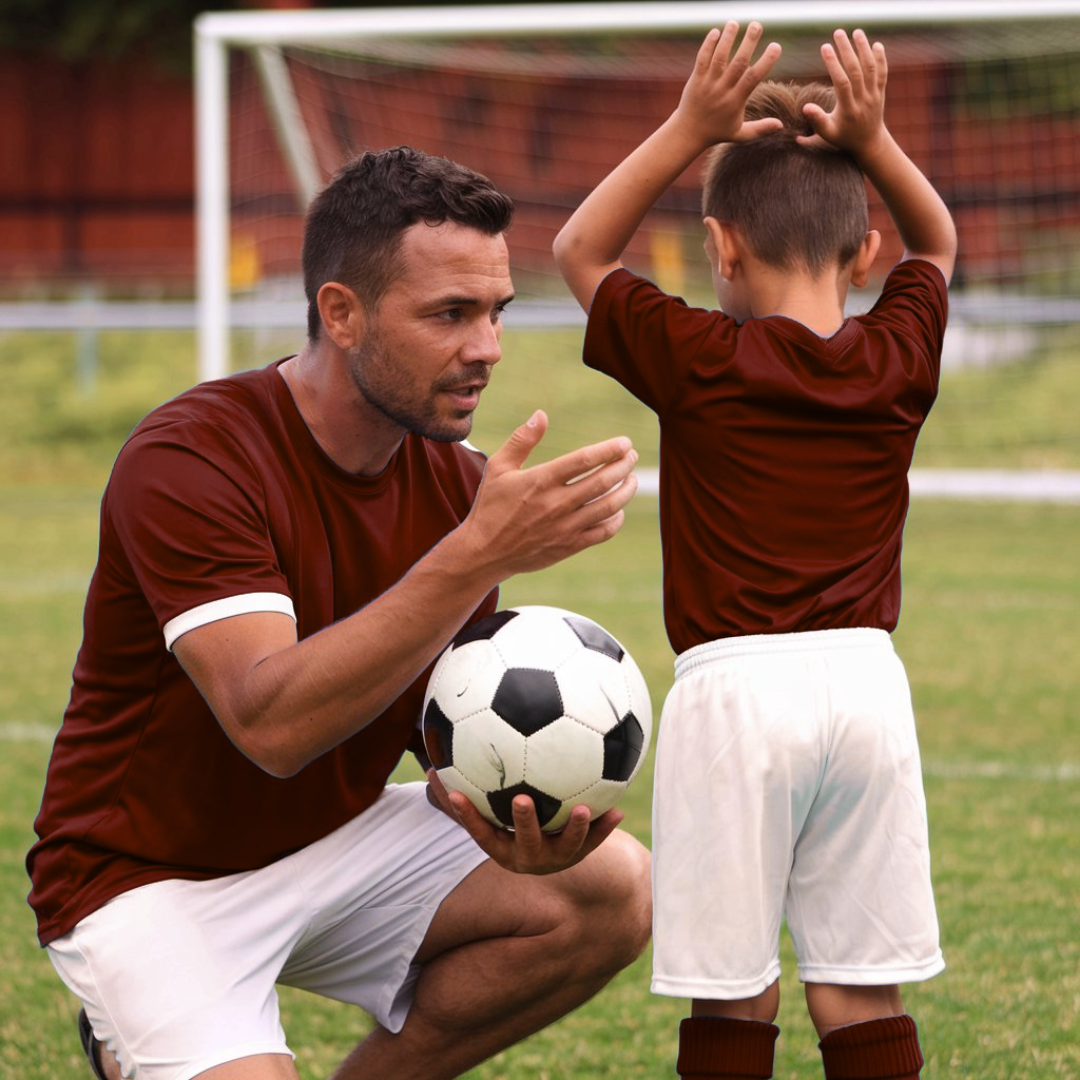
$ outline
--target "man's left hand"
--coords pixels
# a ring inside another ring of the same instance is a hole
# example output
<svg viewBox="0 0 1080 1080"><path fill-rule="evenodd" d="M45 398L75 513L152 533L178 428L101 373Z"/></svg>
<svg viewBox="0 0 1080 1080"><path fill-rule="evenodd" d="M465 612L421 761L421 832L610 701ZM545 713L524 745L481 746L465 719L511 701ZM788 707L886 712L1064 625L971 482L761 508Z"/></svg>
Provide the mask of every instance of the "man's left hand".
<svg viewBox="0 0 1080 1080"><path fill-rule="evenodd" d="M435 769L427 772L429 802L460 822L488 856L506 870L525 874L547 874L559 872L579 862L600 845L624 819L622 810L612 809L591 821L588 807L575 806L564 828L558 833L545 833L541 830L533 801L526 795L518 795L512 803L514 830L501 829L489 823L463 793L448 791L441 782Z"/></svg>

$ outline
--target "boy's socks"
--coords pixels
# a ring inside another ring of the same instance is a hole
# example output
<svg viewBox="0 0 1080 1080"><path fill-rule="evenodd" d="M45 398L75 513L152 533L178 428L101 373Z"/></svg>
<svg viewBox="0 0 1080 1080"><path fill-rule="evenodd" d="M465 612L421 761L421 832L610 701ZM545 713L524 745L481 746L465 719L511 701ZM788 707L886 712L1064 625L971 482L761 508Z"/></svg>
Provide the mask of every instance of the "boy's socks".
<svg viewBox="0 0 1080 1080"><path fill-rule="evenodd" d="M819 1044L826 1080L917 1080L924 1061L919 1044L916 1023L909 1015L882 1018L838 1028L828 1033Z"/></svg>
<svg viewBox="0 0 1080 1080"><path fill-rule="evenodd" d="M773 1024L711 1016L685 1018L681 1023L677 1071L684 1080L703 1080L722 1077L728 1080L768 1080L773 1074L774 1048L779 1029Z"/></svg>

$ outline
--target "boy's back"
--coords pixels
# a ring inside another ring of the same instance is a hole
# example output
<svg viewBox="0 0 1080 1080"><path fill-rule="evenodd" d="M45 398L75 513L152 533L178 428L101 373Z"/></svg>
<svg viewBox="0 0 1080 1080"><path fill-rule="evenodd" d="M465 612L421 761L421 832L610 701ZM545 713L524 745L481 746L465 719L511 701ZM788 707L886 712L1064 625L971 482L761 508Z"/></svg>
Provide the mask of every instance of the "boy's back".
<svg viewBox="0 0 1080 1080"><path fill-rule="evenodd" d="M871 312L849 320L825 340L797 321L780 316L747 319L741 325L722 313L690 308L624 269L606 277L594 297L584 351L585 363L617 379L659 415L661 435L661 531L664 538L666 627L676 653L720 637L860 626L894 630L900 607L900 545L908 501L907 474L919 429L936 395L947 306L945 282L937 268L921 261L907 261L895 269Z"/></svg>

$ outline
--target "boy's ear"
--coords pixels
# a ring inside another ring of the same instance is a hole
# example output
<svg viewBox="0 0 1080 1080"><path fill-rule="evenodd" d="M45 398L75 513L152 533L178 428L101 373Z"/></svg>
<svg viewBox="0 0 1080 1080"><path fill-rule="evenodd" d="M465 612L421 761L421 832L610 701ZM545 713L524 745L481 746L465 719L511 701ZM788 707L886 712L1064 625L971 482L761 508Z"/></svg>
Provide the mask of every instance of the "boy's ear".
<svg viewBox="0 0 1080 1080"><path fill-rule="evenodd" d="M714 217L708 216L703 219L706 230L706 252L725 280L732 280L742 261L742 239L736 227L729 222L722 222Z"/></svg>
<svg viewBox="0 0 1080 1080"><path fill-rule="evenodd" d="M323 325L328 335L339 348L347 349L356 345L363 338L365 319L364 306L354 291L349 287L338 282L327 282L320 287L317 296L317 304Z"/></svg>
<svg viewBox="0 0 1080 1080"><path fill-rule="evenodd" d="M881 242L881 234L876 230L870 230L866 235L859 250L854 257L851 276L851 284L857 288L863 287L867 284L873 264L877 257Z"/></svg>

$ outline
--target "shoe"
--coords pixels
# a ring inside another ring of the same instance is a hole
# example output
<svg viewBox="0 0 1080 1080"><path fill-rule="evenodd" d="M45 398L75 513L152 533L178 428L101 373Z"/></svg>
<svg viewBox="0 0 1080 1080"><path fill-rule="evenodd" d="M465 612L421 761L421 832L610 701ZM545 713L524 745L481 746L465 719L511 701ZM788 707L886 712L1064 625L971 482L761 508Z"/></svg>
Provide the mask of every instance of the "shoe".
<svg viewBox="0 0 1080 1080"><path fill-rule="evenodd" d="M105 1074L100 1061L100 1043L95 1037L90 1023L84 1009L80 1009L78 1016L78 1029L80 1041L90 1066L92 1072L96 1080L106 1080Z"/></svg>

